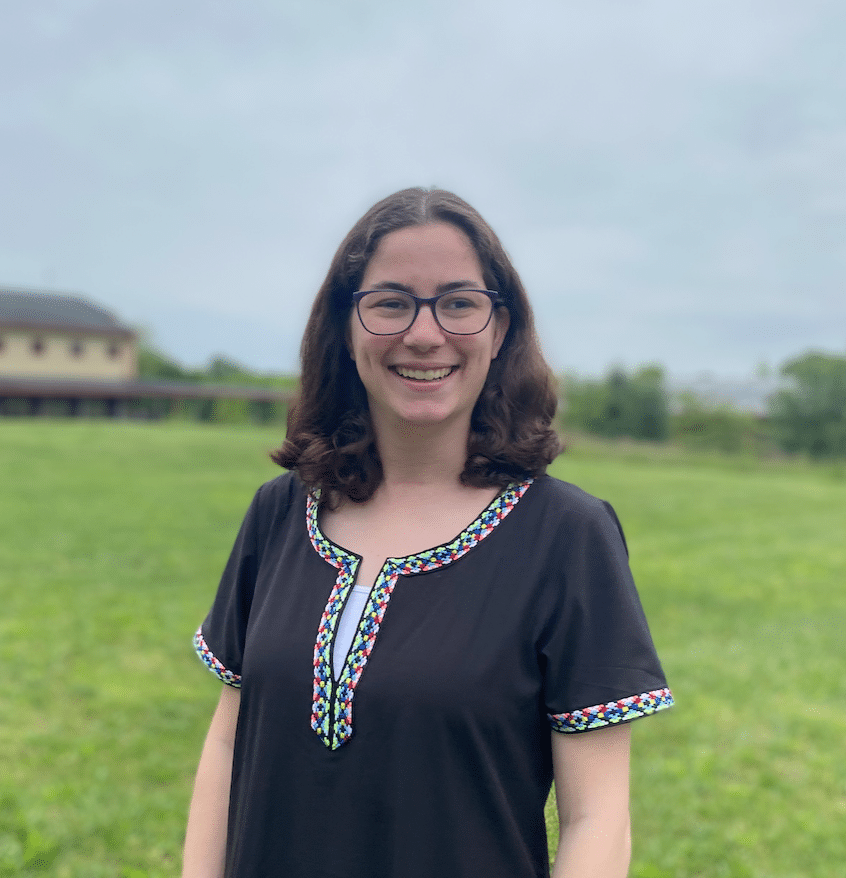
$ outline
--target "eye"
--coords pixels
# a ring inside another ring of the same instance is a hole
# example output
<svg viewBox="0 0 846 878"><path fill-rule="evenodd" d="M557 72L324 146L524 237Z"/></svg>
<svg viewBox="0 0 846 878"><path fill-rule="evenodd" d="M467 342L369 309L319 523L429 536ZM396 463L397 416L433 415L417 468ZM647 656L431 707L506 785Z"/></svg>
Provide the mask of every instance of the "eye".
<svg viewBox="0 0 846 878"><path fill-rule="evenodd" d="M439 300L439 309L452 315L456 316L464 312L468 312L478 310L483 307L487 301L487 297L474 291L457 291L445 296Z"/></svg>
<svg viewBox="0 0 846 878"><path fill-rule="evenodd" d="M361 304L365 309L378 311L383 314L397 315L405 313L413 308L413 301L405 294L398 291L373 291L362 297Z"/></svg>
<svg viewBox="0 0 846 878"><path fill-rule="evenodd" d="M389 298L378 301L375 306L387 310L401 310L409 307L409 302L406 300L398 298Z"/></svg>

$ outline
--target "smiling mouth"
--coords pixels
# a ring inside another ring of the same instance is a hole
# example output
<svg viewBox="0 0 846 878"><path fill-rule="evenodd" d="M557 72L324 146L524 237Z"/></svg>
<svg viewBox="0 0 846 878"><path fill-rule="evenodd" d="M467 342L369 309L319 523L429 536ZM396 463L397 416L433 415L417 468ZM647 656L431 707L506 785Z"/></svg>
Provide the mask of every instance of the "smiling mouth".
<svg viewBox="0 0 846 878"><path fill-rule="evenodd" d="M455 366L428 370L413 369L399 366L391 367L399 375L404 378L417 381L433 381L442 379L453 373L459 367Z"/></svg>

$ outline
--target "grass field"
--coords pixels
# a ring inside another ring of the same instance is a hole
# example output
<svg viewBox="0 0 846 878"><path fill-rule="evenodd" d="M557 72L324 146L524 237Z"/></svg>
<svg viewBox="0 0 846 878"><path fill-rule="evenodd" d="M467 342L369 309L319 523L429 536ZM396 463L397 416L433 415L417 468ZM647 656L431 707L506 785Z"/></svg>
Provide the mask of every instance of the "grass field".
<svg viewBox="0 0 846 878"><path fill-rule="evenodd" d="M194 657L189 639L209 604L240 519L257 485L279 472L266 458L281 436L267 429L168 424L0 420L0 662L5 683L0 713L0 876L50 875L59 878L167 878L178 875L184 819L197 757L219 686ZM632 878L832 878L846 861L846 539L846 485L843 468L757 462L580 443L559 459L553 473L613 502L626 528L636 577L678 707L634 726L633 816L635 840Z"/></svg>

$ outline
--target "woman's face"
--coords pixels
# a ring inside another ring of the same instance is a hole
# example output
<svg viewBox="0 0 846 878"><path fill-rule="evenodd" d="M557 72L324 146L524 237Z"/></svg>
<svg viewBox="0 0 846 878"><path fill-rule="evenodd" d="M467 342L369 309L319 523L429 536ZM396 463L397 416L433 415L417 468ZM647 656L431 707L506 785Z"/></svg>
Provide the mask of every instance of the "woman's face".
<svg viewBox="0 0 846 878"><path fill-rule="evenodd" d="M486 328L476 335L451 335L439 327L429 306L422 306L413 324L405 332L394 335L373 335L364 329L354 308L351 313L348 334L349 349L367 393L375 430L411 423L463 425L469 431L471 413L486 379L491 362L499 352L510 322L507 309L498 307ZM360 288L367 291L375 288L404 290L422 298L431 297L452 288L485 289L486 285L476 252L466 234L451 224L440 222L393 231L382 238L367 267Z"/></svg>

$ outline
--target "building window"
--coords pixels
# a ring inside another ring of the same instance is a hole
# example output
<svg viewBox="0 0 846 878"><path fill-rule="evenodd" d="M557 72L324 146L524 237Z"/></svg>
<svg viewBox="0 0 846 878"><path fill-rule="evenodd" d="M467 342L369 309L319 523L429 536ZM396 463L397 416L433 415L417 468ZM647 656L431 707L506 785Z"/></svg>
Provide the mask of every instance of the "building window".
<svg viewBox="0 0 846 878"><path fill-rule="evenodd" d="M35 337L31 343L31 350L34 355L39 356L43 354L45 349L45 344L43 338L39 337Z"/></svg>
<svg viewBox="0 0 846 878"><path fill-rule="evenodd" d="M74 358L81 358L84 352L84 347L82 341L77 339L71 342L70 346L70 350L71 354Z"/></svg>
<svg viewBox="0 0 846 878"><path fill-rule="evenodd" d="M107 351L110 359L116 359L120 357L122 351L119 345L115 343L111 343L108 347Z"/></svg>

